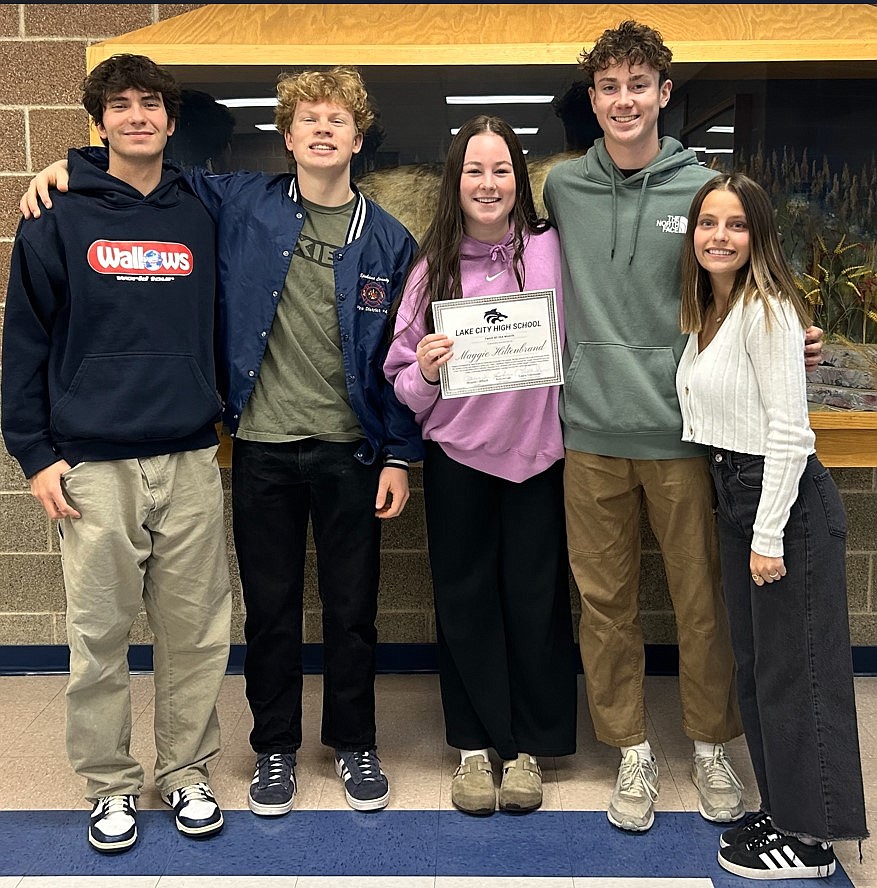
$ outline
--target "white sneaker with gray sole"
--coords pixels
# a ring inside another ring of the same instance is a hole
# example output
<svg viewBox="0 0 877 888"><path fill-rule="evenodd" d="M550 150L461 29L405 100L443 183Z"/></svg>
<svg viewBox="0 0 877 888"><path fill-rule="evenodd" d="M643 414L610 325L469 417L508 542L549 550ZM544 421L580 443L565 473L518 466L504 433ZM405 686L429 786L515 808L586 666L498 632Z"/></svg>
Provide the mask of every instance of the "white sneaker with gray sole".
<svg viewBox="0 0 877 888"><path fill-rule="evenodd" d="M649 754L648 758L640 757L635 749L630 749L622 759L615 788L610 799L607 816L612 824L622 829L638 832L648 830L654 822L654 803L658 796L659 784L657 765L654 755Z"/></svg>

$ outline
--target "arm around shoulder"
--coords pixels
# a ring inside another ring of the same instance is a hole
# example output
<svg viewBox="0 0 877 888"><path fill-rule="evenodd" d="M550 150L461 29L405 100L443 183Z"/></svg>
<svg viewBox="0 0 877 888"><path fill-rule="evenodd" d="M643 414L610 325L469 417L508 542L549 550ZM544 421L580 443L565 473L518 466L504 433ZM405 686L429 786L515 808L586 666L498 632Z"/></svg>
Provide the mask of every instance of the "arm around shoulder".
<svg viewBox="0 0 877 888"><path fill-rule="evenodd" d="M19 204L19 208L25 219L32 218L38 218L41 214L41 206L47 209L52 208L51 191L54 189L61 192L67 192L69 179L67 163L66 159L54 162L36 174L31 180L27 190L21 198Z"/></svg>

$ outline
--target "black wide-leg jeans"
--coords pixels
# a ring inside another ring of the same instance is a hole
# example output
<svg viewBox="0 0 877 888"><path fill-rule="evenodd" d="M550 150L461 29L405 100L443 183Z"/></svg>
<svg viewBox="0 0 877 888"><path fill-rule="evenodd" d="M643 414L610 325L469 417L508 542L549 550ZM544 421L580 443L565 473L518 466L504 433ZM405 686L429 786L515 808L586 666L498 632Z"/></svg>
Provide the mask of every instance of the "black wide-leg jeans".
<svg viewBox="0 0 877 888"><path fill-rule="evenodd" d="M247 644L244 666L246 693L255 723L249 739L255 752L294 752L301 745L303 606L305 555L309 517L316 551L318 591L321 598L324 665L321 741L335 749L363 751L375 747L375 678L376 618L379 577L381 519L375 518L375 501L381 465L364 466L353 455L362 442L338 443L311 439L279 443L254 442L237 438L234 443L232 463L232 510L234 539L246 612L244 631Z"/></svg>
<svg viewBox="0 0 877 888"><path fill-rule="evenodd" d="M780 831L827 840L859 839L867 837L851 656L845 569L846 515L834 481L814 454L808 460L783 536L785 577L771 584L755 585L749 567L753 525L761 493L764 457L710 448L710 467L716 490L722 575L737 666L737 684L742 721L763 807Z"/></svg>

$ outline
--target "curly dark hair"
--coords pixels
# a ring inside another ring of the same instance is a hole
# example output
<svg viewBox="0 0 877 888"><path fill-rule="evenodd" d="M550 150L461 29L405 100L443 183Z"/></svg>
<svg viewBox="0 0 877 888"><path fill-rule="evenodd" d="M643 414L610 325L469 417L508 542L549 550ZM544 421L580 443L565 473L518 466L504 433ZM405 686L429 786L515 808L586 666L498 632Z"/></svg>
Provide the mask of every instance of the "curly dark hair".
<svg viewBox="0 0 877 888"><path fill-rule="evenodd" d="M169 121L179 119L181 96L181 90L174 76L146 56L131 54L116 54L97 65L82 81L82 104L95 123L101 125L107 99L133 88L161 95Z"/></svg>
<svg viewBox="0 0 877 888"><path fill-rule="evenodd" d="M590 52L583 49L578 58L579 66L587 75L592 85L595 73L614 65L626 62L630 65L647 65L655 69L659 74L659 85L669 77L673 52L664 44L662 36L657 30L632 20L620 22L617 28L605 30L595 43Z"/></svg>

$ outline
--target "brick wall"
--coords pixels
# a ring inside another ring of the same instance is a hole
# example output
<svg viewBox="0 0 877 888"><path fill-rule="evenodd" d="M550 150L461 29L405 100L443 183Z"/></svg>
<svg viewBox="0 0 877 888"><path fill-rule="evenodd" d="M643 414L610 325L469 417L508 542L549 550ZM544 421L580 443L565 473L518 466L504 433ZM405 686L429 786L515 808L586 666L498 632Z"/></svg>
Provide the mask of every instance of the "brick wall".
<svg viewBox="0 0 877 888"><path fill-rule="evenodd" d="M196 8L199 4L114 4L58 5L0 5L0 286L0 324L11 246L18 220L17 200L34 172L65 153L68 146L87 143L87 118L79 103L79 85L85 73L85 46ZM0 644L48 644L65 642L64 595L56 529L31 497L19 468L0 445ZM416 466L411 476L412 498L403 516L384 525L383 568L379 621L380 638L388 642L432 642L435 636L425 538L421 476ZM835 470L851 520L848 553L850 617L854 644L877 644L877 469ZM643 521L643 624L648 642L672 643L676 636L658 545ZM312 552L307 565L305 640L318 642L320 635L318 600L315 589L315 568ZM243 642L239 586L229 532L229 548L236 591L234 642ZM134 643L150 642L150 633L142 617L131 636ZM574 610L578 612L577 593L571 588ZM283 158L279 156L269 162L281 169ZM228 470L222 470L228 494Z"/></svg>

